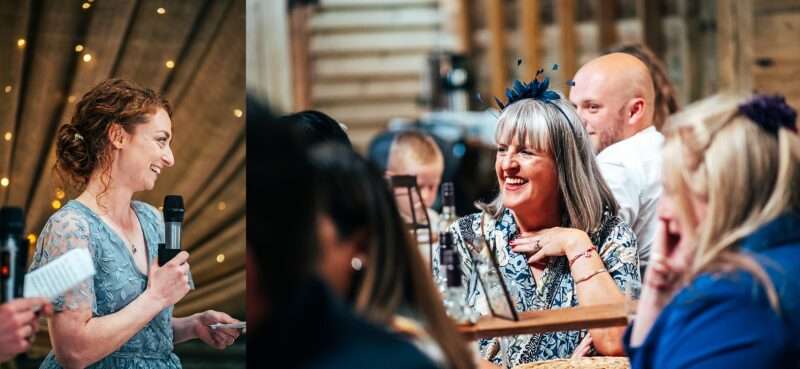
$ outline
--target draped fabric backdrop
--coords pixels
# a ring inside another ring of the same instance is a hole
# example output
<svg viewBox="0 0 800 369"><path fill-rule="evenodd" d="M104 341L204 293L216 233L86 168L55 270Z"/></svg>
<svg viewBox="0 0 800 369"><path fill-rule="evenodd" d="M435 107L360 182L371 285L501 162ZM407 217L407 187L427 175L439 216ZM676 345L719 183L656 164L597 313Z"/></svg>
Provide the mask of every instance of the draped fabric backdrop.
<svg viewBox="0 0 800 369"><path fill-rule="evenodd" d="M52 170L55 160L54 139L58 126L69 121L81 96L96 84L110 77L124 78L161 92L173 105L173 149L177 164L162 173L154 190L139 194L139 199L158 207L166 194L182 194L186 205L183 247L191 253L190 261L197 288L176 306L176 315L185 315L207 309L221 310L243 319L245 310L245 118L245 0L203 0L181 1L155 0L21 0L0 2L0 205L21 206L26 210L26 235L33 239L56 208L78 194L60 192Z"/></svg>

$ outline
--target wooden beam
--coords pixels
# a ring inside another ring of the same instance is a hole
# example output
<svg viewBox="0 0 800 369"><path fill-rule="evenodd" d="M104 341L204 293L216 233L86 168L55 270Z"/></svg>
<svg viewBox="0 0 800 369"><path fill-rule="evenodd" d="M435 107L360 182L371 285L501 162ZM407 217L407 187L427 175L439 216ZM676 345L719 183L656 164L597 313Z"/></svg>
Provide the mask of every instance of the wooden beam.
<svg viewBox="0 0 800 369"><path fill-rule="evenodd" d="M542 333L547 332L584 329L591 328L603 328L619 326L625 326L627 322L627 311L625 302L620 304L613 304L586 306L548 310L529 311L521 313L519 321L513 321L491 317L484 317L476 325L462 325L457 328L465 338L472 340L502 336Z"/></svg>
<svg viewBox="0 0 800 369"><path fill-rule="evenodd" d="M659 59L663 60L666 48L666 43L663 28L663 15L661 11L663 4L661 0L637 0L636 5L637 15L641 24L642 30L642 35L643 43L653 51Z"/></svg>
<svg viewBox="0 0 800 369"><path fill-rule="evenodd" d="M523 65L522 79L526 81L531 80L534 76L537 69L541 67L540 43L541 37L541 22L539 9L541 3L537 0L521 0L521 9L519 22L522 29L522 34L521 47L523 58Z"/></svg>
<svg viewBox="0 0 800 369"><path fill-rule="evenodd" d="M719 83L720 89L744 93L749 93L753 87L753 0L717 0L717 24L718 36Z"/></svg>
<svg viewBox="0 0 800 369"><path fill-rule="evenodd" d="M456 6L454 12L454 29L456 36L456 44L454 50L458 53L466 55L471 55L473 47L472 36L472 23L470 19L470 8L468 0L455 0Z"/></svg>
<svg viewBox="0 0 800 369"><path fill-rule="evenodd" d="M294 111L308 110L311 105L311 62L309 54L310 46L310 19L314 11L313 6L298 6L290 9L290 24L291 30L290 37L293 69L292 67L292 72L294 92Z"/></svg>
<svg viewBox="0 0 800 369"><path fill-rule="evenodd" d="M491 73L490 78L491 94L495 96L503 96L508 80L508 75L506 59L506 38L507 36L503 14L503 4L502 0L485 0L486 12L488 17L487 22L491 37L488 53Z"/></svg>
<svg viewBox="0 0 800 369"><path fill-rule="evenodd" d="M598 0L597 3L598 6L595 14L598 27L598 45L600 50L606 49L616 44L618 39L618 36L616 28L617 6L617 2L614 0Z"/></svg>
<svg viewBox="0 0 800 369"><path fill-rule="evenodd" d="M577 42L575 22L575 0L558 0L557 10L558 22L560 30L561 39L560 58L560 67L562 74L562 80L565 82L573 78L577 70Z"/></svg>

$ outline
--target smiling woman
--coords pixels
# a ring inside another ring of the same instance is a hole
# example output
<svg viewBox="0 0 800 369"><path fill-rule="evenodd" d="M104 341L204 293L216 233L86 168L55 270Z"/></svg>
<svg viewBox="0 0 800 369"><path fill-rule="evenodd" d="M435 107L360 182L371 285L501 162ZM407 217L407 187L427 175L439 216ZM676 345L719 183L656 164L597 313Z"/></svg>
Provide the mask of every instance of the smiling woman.
<svg viewBox="0 0 800 369"><path fill-rule="evenodd" d="M635 236L628 225L617 216L618 205L599 172L588 136L573 106L554 91L547 90L547 82L534 80L529 84L515 84L515 90L507 93L511 100L502 109L495 136L498 147L495 166L500 193L492 203L478 205L482 212L462 218L451 227L462 261L463 285L468 286L468 302L486 315L489 309L480 302L484 297L466 245L479 243L479 237L496 242L495 254L504 278L509 283L513 302L518 312L625 301L623 291L627 284L638 284L640 280ZM621 355L622 327L559 332L509 337L503 354L497 355L498 339L482 340L480 346L483 356L498 364L513 366L534 361L564 358L585 353L587 346L604 355Z"/></svg>
<svg viewBox="0 0 800 369"><path fill-rule="evenodd" d="M172 136L171 109L169 103L153 91L119 79L110 79L93 88L82 98L70 123L64 125L58 130L56 172L80 195L51 216L39 237L31 269L37 269L70 250L85 247L93 257L96 275L59 298L53 303L56 313L49 323L53 350L42 363L42 368L81 367L111 368L128 367L151 368L181 368L180 361L172 352L173 344L197 338L217 348L225 348L237 338L238 330L211 330L209 324L238 322L226 314L208 311L183 318L172 318L173 306L188 293L188 254L184 251L162 267L154 263L158 243L163 241L163 221L155 207L132 199L135 193L152 189L162 169L173 166L175 161L170 145Z"/></svg>

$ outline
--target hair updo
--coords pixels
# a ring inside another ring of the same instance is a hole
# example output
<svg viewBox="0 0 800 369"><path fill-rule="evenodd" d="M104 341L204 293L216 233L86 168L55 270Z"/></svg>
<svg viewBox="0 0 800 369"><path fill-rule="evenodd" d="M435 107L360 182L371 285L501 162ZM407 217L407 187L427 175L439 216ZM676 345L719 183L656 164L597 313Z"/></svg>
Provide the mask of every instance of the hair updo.
<svg viewBox="0 0 800 369"><path fill-rule="evenodd" d="M101 179L107 188L109 181L108 177L110 148L109 131L113 124L117 124L127 132L132 134L135 125L146 123L152 115L156 113L158 108L164 109L171 118L172 112L169 102L152 90L122 79L108 79L93 88L82 97L70 122L61 126L56 134L56 160L55 169L64 184L79 192L84 190L95 170L99 168L103 171Z"/></svg>

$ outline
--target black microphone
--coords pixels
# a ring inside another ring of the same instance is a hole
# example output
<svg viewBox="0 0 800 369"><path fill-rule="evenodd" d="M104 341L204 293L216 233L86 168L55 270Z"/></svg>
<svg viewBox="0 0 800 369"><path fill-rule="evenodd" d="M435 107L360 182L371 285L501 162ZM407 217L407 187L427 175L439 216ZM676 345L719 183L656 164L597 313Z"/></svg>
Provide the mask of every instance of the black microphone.
<svg viewBox="0 0 800 369"><path fill-rule="evenodd" d="M27 245L24 245L22 236L24 228L24 213L21 207L1 207L0 213L0 303L5 303L17 298L22 297L24 276L28 250Z"/></svg>
<svg viewBox="0 0 800 369"><path fill-rule="evenodd" d="M164 200L163 210L163 214L165 225L165 243L159 245L159 265L162 266L170 260L181 251L181 229L184 216L184 206L182 197L178 195L167 195Z"/></svg>

